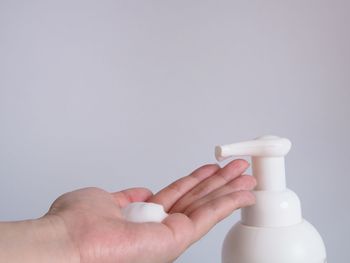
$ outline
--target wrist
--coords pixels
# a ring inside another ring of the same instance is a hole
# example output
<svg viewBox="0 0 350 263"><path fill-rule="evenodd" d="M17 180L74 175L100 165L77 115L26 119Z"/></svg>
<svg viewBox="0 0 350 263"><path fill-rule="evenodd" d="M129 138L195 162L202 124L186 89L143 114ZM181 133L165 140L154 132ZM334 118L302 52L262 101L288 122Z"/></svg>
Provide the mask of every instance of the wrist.
<svg viewBox="0 0 350 263"><path fill-rule="evenodd" d="M64 220L60 217L56 215L45 215L44 217L34 220L37 226L35 228L38 235L37 238L37 242L47 249L48 261L44 262L57 262L80 263L79 252L71 239L66 227Z"/></svg>
<svg viewBox="0 0 350 263"><path fill-rule="evenodd" d="M79 254L73 243L69 237L64 221L58 216L47 215L39 219L14 222L10 222L0 223L0 233L1 231L0 244L1 249L0 256L0 262L28 262L44 263L48 262L53 263L58 262L79 263Z"/></svg>

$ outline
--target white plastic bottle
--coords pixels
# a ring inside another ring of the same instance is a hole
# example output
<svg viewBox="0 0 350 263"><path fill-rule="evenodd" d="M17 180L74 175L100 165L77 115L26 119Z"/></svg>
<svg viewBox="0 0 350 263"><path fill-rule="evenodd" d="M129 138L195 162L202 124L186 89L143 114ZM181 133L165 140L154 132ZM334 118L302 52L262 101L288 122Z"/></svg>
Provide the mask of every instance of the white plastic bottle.
<svg viewBox="0 0 350 263"><path fill-rule="evenodd" d="M222 263L326 263L326 250L321 237L315 228L302 217L299 198L294 192L286 188L284 158L291 148L291 142L287 139L274 136L263 136L254 140L216 147L216 159L221 160L233 156L252 156L252 171L257 180L257 186L254 192L256 199L256 205L242 209L241 221L234 225L227 235L223 244L222 257Z"/></svg>

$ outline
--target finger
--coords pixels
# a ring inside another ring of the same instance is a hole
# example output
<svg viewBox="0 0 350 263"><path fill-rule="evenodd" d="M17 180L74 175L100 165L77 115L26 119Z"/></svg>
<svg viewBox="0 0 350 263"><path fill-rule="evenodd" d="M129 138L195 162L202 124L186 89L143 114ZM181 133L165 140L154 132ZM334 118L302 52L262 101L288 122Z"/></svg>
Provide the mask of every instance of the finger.
<svg viewBox="0 0 350 263"><path fill-rule="evenodd" d="M209 177L217 172L221 168L216 164L208 164L210 165L205 165L197 169L189 175L178 180L174 182L160 191L156 194L149 198L149 202L157 203L163 205L165 211L168 211L174 204L180 198L198 184L202 181Z"/></svg>
<svg viewBox="0 0 350 263"><path fill-rule="evenodd" d="M195 230L194 237L194 241L198 240L208 232L212 227L223 219L231 214L236 209L254 204L255 200L254 196L251 192L247 191L240 191L238 192L234 192L218 198L211 201L198 208L189 214L188 216L192 221L194 225Z"/></svg>
<svg viewBox="0 0 350 263"><path fill-rule="evenodd" d="M225 195L235 192L240 191L246 191L253 190L256 185L256 181L254 177L252 176L245 175L241 175L227 184L217 189L206 196L196 201L187 207L184 212L185 214L189 214L193 211L206 203Z"/></svg>
<svg viewBox="0 0 350 263"><path fill-rule="evenodd" d="M153 195L151 191L149 189L145 188L131 188L129 189L123 190L118 192L112 193L111 194L114 199L120 207L124 207L125 206L131 202L140 202L144 201L148 199Z"/></svg>
<svg viewBox="0 0 350 263"><path fill-rule="evenodd" d="M200 183L190 191L171 207L170 212L181 212L185 210L190 204L200 199L211 192L222 186L226 184L230 181L237 177L241 174L248 168L249 164L244 160L239 159L229 162L225 167L221 169L213 176L208 178Z"/></svg>

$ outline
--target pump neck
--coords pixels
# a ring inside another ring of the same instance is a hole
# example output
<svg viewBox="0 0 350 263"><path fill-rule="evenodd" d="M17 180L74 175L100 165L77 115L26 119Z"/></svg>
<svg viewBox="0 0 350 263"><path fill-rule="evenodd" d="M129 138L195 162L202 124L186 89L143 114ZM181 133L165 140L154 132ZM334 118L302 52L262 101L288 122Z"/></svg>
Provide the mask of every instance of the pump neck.
<svg viewBox="0 0 350 263"><path fill-rule="evenodd" d="M285 166L284 157L262 157L252 157L252 170L253 174L256 178L258 183L257 184L256 190L265 191L282 191L286 189Z"/></svg>

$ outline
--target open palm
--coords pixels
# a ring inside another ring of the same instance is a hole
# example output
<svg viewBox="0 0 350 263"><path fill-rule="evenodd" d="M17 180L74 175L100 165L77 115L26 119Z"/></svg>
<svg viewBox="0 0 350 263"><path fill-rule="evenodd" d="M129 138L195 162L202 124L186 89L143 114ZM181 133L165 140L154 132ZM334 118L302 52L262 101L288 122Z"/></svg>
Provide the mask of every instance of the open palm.
<svg viewBox="0 0 350 263"><path fill-rule="evenodd" d="M255 187L255 181L253 177L241 174L249 167L245 160L234 160L222 168L214 164L202 166L187 176L171 184L154 195L146 188L133 188L114 193L110 193L98 188L87 188L64 194L55 201L48 212L47 217L55 217L64 222L66 228L81 263L107 262L134 263L163 263L173 261L188 247L203 236L218 222L232 213L235 209L253 204L254 198L250 191ZM170 214L162 223L133 223L125 220L121 214L121 208L133 201L144 201L162 204L166 212Z"/></svg>

